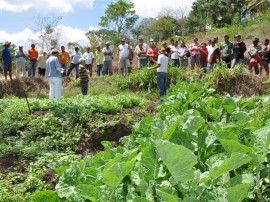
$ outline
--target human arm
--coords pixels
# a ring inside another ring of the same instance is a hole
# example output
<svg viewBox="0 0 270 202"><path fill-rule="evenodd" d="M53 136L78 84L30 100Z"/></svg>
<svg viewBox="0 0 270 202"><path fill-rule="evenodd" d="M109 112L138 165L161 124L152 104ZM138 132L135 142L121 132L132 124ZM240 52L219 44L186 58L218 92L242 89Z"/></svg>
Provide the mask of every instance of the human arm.
<svg viewBox="0 0 270 202"><path fill-rule="evenodd" d="M157 64L157 65L150 67L146 68L149 70L151 70L159 68L161 65L162 64Z"/></svg>

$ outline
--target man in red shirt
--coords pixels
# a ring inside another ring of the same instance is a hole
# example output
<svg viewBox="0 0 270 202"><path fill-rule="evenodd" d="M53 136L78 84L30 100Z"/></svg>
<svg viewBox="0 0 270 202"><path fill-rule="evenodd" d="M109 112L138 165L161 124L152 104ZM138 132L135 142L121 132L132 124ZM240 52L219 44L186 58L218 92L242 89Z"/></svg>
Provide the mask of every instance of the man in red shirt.
<svg viewBox="0 0 270 202"><path fill-rule="evenodd" d="M152 59L157 60L158 52L156 47L155 42L151 42L150 45L150 47L147 52L148 62L148 63L152 65L152 64L156 64L152 61Z"/></svg>
<svg viewBox="0 0 270 202"><path fill-rule="evenodd" d="M36 68L38 55L38 51L35 48L35 44L31 44L31 48L28 51L29 58L30 62L29 61L28 77L35 77Z"/></svg>

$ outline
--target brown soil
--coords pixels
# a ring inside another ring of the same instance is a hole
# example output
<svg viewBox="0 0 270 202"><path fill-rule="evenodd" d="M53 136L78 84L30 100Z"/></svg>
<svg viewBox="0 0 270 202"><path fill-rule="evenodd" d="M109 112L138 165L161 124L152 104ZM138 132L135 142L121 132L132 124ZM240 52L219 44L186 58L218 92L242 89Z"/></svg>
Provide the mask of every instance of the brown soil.
<svg viewBox="0 0 270 202"><path fill-rule="evenodd" d="M57 183L58 179L59 176L58 176L55 171L50 168L47 168L46 174L43 177L43 181L44 181L49 185L49 189L51 190L55 190L55 187Z"/></svg>
<svg viewBox="0 0 270 202"><path fill-rule="evenodd" d="M14 79L10 81L11 80L0 80L0 98L2 98L6 95L14 95L18 97L24 97L24 93L33 92L40 92L45 90L46 92L49 88L48 81L44 78L27 78Z"/></svg>
<svg viewBox="0 0 270 202"><path fill-rule="evenodd" d="M218 84L217 93L222 94L228 93L232 96L237 95L241 95L245 97L250 97L254 95L262 95L267 93L267 91L266 90L270 88L270 83L266 84L262 84L263 81L267 80L267 78L260 78L256 76L254 76L250 74L240 74L242 75L232 76L215 82Z"/></svg>
<svg viewBox="0 0 270 202"><path fill-rule="evenodd" d="M91 127L87 125L83 126L89 131L90 137L89 139L83 135L78 143L78 150L77 152L85 155L91 153L95 153L103 149L101 142L104 141L110 141L114 146L120 145L120 141L119 141L122 137L130 135L132 132L132 124L142 119L146 115L145 112L142 112L140 107L133 107L135 108L124 109L120 112L116 114L106 114L103 121L119 120L115 125L109 125L102 127L97 127L95 131L91 130ZM155 114L155 103L151 101L148 105L146 110L148 114ZM128 116L130 116L132 120L131 123L128 119Z"/></svg>

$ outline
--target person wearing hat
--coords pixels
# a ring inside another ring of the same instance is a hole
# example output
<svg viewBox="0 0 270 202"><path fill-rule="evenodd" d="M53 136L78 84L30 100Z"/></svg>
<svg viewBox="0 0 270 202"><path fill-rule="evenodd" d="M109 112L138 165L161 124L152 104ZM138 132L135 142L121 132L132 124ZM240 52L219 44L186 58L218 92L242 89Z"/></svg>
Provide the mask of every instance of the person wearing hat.
<svg viewBox="0 0 270 202"><path fill-rule="evenodd" d="M11 54L9 49L10 47L11 42L6 41L4 44L4 49L2 51L2 56L4 68L4 74L6 81L7 79L7 78L8 73L11 81L12 79L12 59Z"/></svg>
<svg viewBox="0 0 270 202"><path fill-rule="evenodd" d="M157 83L159 90L159 94L162 101L162 97L166 94L167 88L167 75L169 59L166 55L166 50L165 48L161 48L159 52L158 61L156 61L152 58L151 60L155 63L157 64L157 65L150 67L148 67L148 71L149 70L157 69Z"/></svg>
<svg viewBox="0 0 270 202"><path fill-rule="evenodd" d="M82 95L87 95L88 91L89 76L89 72L87 68L86 67L86 59L82 57L82 58L79 59L79 76L81 88Z"/></svg>
<svg viewBox="0 0 270 202"><path fill-rule="evenodd" d="M69 78L69 76L73 69L75 68L76 72L76 80L79 76L79 72L78 70L79 64L79 60L82 56L81 52L79 51L79 47L75 47L75 51L73 53L71 57L71 63L67 73L67 77Z"/></svg>
<svg viewBox="0 0 270 202"><path fill-rule="evenodd" d="M102 50L104 56L103 59L103 67L102 74L105 75L111 75L113 74L112 65L112 55L113 53L111 48L110 47L110 42L107 41L105 44L105 46Z"/></svg>
<svg viewBox="0 0 270 202"><path fill-rule="evenodd" d="M26 61L26 56L23 50L23 46L19 46L18 50L15 51L16 63L16 78L19 78L21 73L22 70L23 76L24 77L26 77L25 65Z"/></svg>
<svg viewBox="0 0 270 202"><path fill-rule="evenodd" d="M96 47L95 57L96 59L96 65L97 75L100 76L102 72L103 66L103 54L99 45L97 46Z"/></svg>
<svg viewBox="0 0 270 202"><path fill-rule="evenodd" d="M46 76L48 77L50 89L49 92L49 98L52 99L56 98L57 99L61 98L62 90L62 86L61 71L64 69L62 69L58 59L59 51L56 49L52 49L51 52L51 56L47 59L46 64Z"/></svg>
<svg viewBox="0 0 270 202"><path fill-rule="evenodd" d="M31 44L31 47L28 51L29 58L30 62L29 61L28 77L35 77L36 69L38 55L38 51L35 48L35 44Z"/></svg>
<svg viewBox="0 0 270 202"><path fill-rule="evenodd" d="M241 39L241 35L237 34L236 34L234 38L235 38L236 41L233 44L233 57L231 67L233 68L236 64L241 63L242 63L244 58L244 54L246 51L247 50L246 45Z"/></svg>
<svg viewBox="0 0 270 202"><path fill-rule="evenodd" d="M229 36L227 35L224 36L224 40L221 44L220 47L221 55L221 59L224 64L226 64L227 68L231 68L231 61L233 45L229 40Z"/></svg>
<svg viewBox="0 0 270 202"><path fill-rule="evenodd" d="M215 67L218 59L219 61L220 57L220 51L218 46L216 46L216 42L214 38L211 42L212 46L213 47L209 48L209 50L207 58L208 65L208 69L212 71Z"/></svg>
<svg viewBox="0 0 270 202"><path fill-rule="evenodd" d="M249 66L249 67L252 72L252 67L254 67L255 73L257 76L261 72L260 69L264 68L266 71L267 76L269 76L269 72L268 65L262 58L261 51L262 53L262 47L263 46L259 45L259 40L258 38L254 38L253 43L249 46L248 53L250 61L255 59L257 63L258 64L254 66L250 65Z"/></svg>
<svg viewBox="0 0 270 202"><path fill-rule="evenodd" d="M40 54L37 60L38 64L38 72L40 78L40 76L44 77L45 76L46 64L47 57L47 53L44 49L44 52L43 50L41 56Z"/></svg>
<svg viewBox="0 0 270 202"><path fill-rule="evenodd" d="M89 46L88 48L87 46L86 51L82 56L83 59L84 57L85 61L85 65L87 69L90 73L90 77L92 77L92 72L93 64L95 60L95 55L94 57L93 51L92 53Z"/></svg>
<svg viewBox="0 0 270 202"><path fill-rule="evenodd" d="M119 71L121 74L122 75L128 75L128 67L130 66L129 61L129 53L131 52L131 48L130 47L126 42L124 38L122 38L121 41L121 43L118 47L118 56L119 60L118 65Z"/></svg>

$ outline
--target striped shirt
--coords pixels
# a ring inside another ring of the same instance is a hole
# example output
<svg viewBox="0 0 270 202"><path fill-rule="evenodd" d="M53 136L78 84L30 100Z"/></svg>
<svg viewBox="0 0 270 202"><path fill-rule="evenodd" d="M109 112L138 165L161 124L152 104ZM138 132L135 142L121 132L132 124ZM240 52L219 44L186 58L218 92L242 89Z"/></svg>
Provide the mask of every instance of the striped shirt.
<svg viewBox="0 0 270 202"><path fill-rule="evenodd" d="M80 81L89 81L89 78L87 68L86 70L85 66L81 65L79 65L79 75Z"/></svg>

